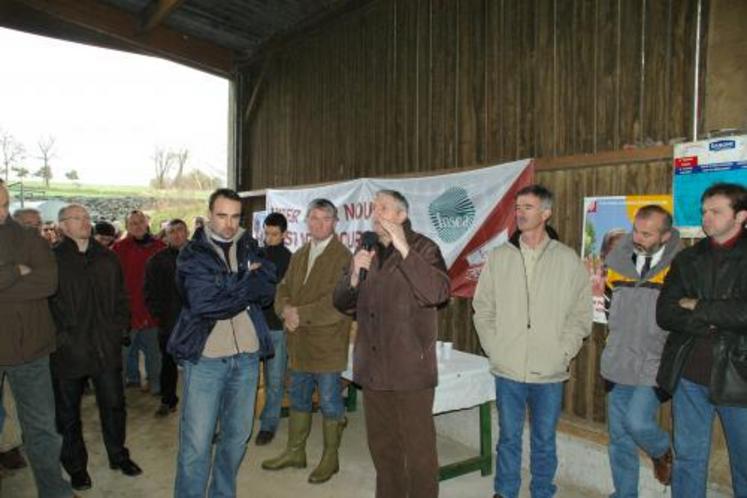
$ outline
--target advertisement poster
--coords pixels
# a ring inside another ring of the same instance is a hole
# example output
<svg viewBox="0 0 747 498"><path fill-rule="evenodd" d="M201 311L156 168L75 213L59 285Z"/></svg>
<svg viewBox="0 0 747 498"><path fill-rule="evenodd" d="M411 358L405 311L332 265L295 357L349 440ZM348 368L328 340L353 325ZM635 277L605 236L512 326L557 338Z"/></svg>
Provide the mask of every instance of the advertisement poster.
<svg viewBox="0 0 747 498"><path fill-rule="evenodd" d="M701 227L700 198L705 189L715 183L721 182L736 183L747 186L747 135L741 135L675 145L674 152L673 196L674 200L674 224L680 231L682 236L688 238L704 236Z"/></svg>
<svg viewBox="0 0 747 498"><path fill-rule="evenodd" d="M337 206L339 219L336 230L340 240L353 252L358 248L362 232L372 230L373 199L376 192L383 189L392 189L401 192L410 204L409 216L414 230L424 234L438 244L449 271L452 295L462 297L471 297L489 250L506 241L514 226L513 206L516 191L532 182L533 175L532 161L527 159L499 165L451 174L402 179L392 178L367 178L311 188L276 190L267 190L266 212L282 212L288 220L286 244L292 252L308 241L305 218L307 205L315 198L327 198Z"/></svg>
<svg viewBox="0 0 747 498"><path fill-rule="evenodd" d="M640 207L650 204L657 204L672 212L672 197L668 195L637 195L628 196L586 197L584 201L584 212L582 242L582 257L592 279L592 292L594 308L594 321L598 323L607 323L606 310L608 306L607 298L605 294L606 282L606 271L604 265L604 258L611 251L622 236L631 231L635 214Z"/></svg>

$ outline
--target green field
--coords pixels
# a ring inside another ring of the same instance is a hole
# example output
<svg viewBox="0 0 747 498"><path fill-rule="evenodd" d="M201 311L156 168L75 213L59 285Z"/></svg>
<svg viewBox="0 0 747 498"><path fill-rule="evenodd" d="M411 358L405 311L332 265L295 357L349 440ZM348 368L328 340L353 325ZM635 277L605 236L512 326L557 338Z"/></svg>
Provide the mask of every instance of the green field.
<svg viewBox="0 0 747 498"><path fill-rule="evenodd" d="M128 196L147 197L162 199L186 199L205 200L209 195L210 191L202 191L171 189L160 190L144 186L100 185L61 183L52 182L48 188L44 186L44 182L34 181L24 181L24 189L35 197L41 195L45 196L80 197L124 197ZM17 194L19 187L15 182L11 182L11 191Z"/></svg>

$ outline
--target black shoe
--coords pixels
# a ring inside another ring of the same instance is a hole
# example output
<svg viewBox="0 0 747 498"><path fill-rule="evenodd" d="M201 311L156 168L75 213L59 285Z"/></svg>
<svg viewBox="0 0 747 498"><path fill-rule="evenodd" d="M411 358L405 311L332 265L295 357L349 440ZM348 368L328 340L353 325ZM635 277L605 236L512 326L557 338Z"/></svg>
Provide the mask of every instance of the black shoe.
<svg viewBox="0 0 747 498"><path fill-rule="evenodd" d="M134 462L128 458L118 463L110 463L110 468L113 470L121 470L122 473L128 476L136 476L142 474L142 469Z"/></svg>
<svg viewBox="0 0 747 498"><path fill-rule="evenodd" d="M155 413L155 417L164 417L176 411L176 405L172 406L171 406L167 404L161 404L161 405Z"/></svg>
<svg viewBox="0 0 747 498"><path fill-rule="evenodd" d="M269 444L273 440L275 433L273 432L261 430L258 434L255 441L255 444L260 446Z"/></svg>
<svg viewBox="0 0 747 498"><path fill-rule="evenodd" d="M78 490L86 490L92 488L92 482L90 476L85 469L81 471L76 472L71 475L71 485L73 489Z"/></svg>
<svg viewBox="0 0 747 498"><path fill-rule="evenodd" d="M0 469L12 470L16 470L21 469L27 467L27 463L22 454L19 447L17 447L5 452L0 452Z"/></svg>

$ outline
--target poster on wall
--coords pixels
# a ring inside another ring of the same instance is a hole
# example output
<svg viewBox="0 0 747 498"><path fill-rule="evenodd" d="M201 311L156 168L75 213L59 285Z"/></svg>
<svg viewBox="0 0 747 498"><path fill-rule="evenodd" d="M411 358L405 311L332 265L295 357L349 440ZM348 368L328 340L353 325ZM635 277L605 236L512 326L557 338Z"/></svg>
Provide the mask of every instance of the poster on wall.
<svg viewBox="0 0 747 498"><path fill-rule="evenodd" d="M253 213L252 222L252 235L254 239L258 241L260 245L264 245L264 222L268 214L268 211L258 211Z"/></svg>
<svg viewBox="0 0 747 498"><path fill-rule="evenodd" d="M704 237L701 227L700 196L710 185L720 182L736 183L747 186L747 135L740 135L679 144L674 147L673 197L674 201L674 222L683 237Z"/></svg>
<svg viewBox="0 0 747 498"><path fill-rule="evenodd" d="M627 196L585 197L584 202L584 209L582 241L582 257L592 282L592 295L594 310L594 321L598 323L607 323L608 297L605 292L606 286L606 271L604 265L604 259L623 236L631 231L635 214L640 207L650 204L657 204L672 212L672 197L668 195L636 195Z"/></svg>
<svg viewBox="0 0 747 498"><path fill-rule="evenodd" d="M376 192L383 189L392 189L401 192L410 203L409 216L414 230L428 236L439 245L449 272L452 295L460 297L471 297L480 272L490 250L508 239L515 226L513 211L515 192L532 182L533 175L532 161L528 159L459 173L403 179L366 178L311 188L277 190L269 189L266 196L266 212L282 212L288 220L286 244L292 252L303 245L309 238L305 223L306 207L313 198L326 197L338 207L338 222L336 231L340 240L353 252L358 248L362 232L372 230L373 199Z"/></svg>

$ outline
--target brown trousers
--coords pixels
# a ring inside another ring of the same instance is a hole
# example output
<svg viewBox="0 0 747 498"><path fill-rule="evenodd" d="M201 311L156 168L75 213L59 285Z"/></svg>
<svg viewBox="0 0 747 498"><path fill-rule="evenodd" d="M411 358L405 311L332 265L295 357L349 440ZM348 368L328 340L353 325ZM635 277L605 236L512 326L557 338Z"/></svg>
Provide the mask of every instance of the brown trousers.
<svg viewBox="0 0 747 498"><path fill-rule="evenodd" d="M438 464L435 429L432 412L434 396L434 388L415 391L379 391L363 389L363 395L368 444L377 474L376 487L376 498L437 498L439 489L438 478Z"/></svg>

